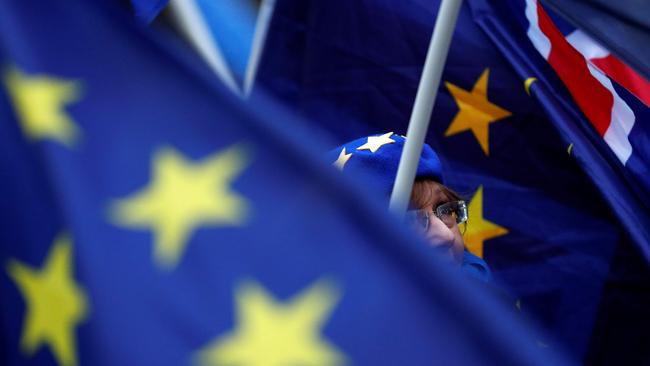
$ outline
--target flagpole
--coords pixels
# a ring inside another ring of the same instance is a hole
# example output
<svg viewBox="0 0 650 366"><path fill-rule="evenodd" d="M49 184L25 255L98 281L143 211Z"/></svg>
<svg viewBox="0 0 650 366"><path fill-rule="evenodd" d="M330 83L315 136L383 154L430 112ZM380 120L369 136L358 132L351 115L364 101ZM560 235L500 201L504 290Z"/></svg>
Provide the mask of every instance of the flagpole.
<svg viewBox="0 0 650 366"><path fill-rule="evenodd" d="M398 167L396 179L390 201L390 210L400 216L404 214L408 206L419 160L428 128L442 73L461 4L463 0L442 0L432 35L423 70L416 96L407 132L405 146L402 152Z"/></svg>

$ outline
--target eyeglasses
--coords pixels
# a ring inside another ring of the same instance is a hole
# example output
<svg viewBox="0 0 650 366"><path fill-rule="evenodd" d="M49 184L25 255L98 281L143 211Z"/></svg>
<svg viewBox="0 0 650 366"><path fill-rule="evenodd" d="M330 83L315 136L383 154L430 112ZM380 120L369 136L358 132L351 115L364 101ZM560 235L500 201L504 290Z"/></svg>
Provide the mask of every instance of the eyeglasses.
<svg viewBox="0 0 650 366"><path fill-rule="evenodd" d="M432 211L413 210L407 211L406 216L407 220L413 223L417 227L418 227L425 231L429 229L430 223L430 215L434 215L449 227L466 222L468 218L468 212L466 202L461 200L446 203L438 206Z"/></svg>

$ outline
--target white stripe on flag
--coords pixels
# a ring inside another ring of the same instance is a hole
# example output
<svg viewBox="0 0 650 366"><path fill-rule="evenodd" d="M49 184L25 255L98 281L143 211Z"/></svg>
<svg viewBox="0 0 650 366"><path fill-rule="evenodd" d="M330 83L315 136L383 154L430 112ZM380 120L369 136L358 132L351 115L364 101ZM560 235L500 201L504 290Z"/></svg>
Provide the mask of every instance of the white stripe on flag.
<svg viewBox="0 0 650 366"><path fill-rule="evenodd" d="M635 116L632 110L622 98L621 98L613 87L611 80L604 74L589 62L588 56L595 51L594 44L582 31L574 31L566 37L567 41L579 52L586 58L589 71L613 96L613 107L612 107L610 124L603 137L605 141L624 165L632 154L632 148L628 136L635 123Z"/></svg>
<svg viewBox="0 0 650 366"><path fill-rule="evenodd" d="M537 0L526 0L526 8L525 13L530 25L528 29L527 34L529 38L532 42L536 49L541 53L544 58L548 60L551 48L551 42L541 30L538 23L537 4Z"/></svg>
<svg viewBox="0 0 650 366"><path fill-rule="evenodd" d="M603 58L609 56L610 52L592 39L588 35L583 32L579 30L575 30L566 37L569 42L587 59L598 58Z"/></svg>

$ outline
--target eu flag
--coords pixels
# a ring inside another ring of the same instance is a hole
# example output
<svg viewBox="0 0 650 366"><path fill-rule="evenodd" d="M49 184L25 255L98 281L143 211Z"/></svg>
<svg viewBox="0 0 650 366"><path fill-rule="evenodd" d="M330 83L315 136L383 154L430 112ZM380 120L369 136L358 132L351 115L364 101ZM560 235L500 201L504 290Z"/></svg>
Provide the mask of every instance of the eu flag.
<svg viewBox="0 0 650 366"><path fill-rule="evenodd" d="M111 4L81 1L49 2L3 1L0 5L0 56L2 63L0 106L0 170L3 182L0 194L0 335L2 364L111 365L259 365L532 364L561 364L555 353L540 349L527 327L519 322L479 284L470 283L455 270L442 265L426 246L383 214L383 209L318 161L321 143L295 121L293 116L260 95L247 106L223 87L198 59L178 52L174 44L146 29Z"/></svg>
<svg viewBox="0 0 650 366"><path fill-rule="evenodd" d="M620 162L612 151L589 158L587 153L604 146L603 138L590 131L583 139L567 139L566 129L580 133L587 126L560 128L556 121L560 107L570 106L564 121L583 122L574 101L548 64L532 72L524 67L532 61L545 64L526 35L524 1L490 2L498 11L469 0L460 12L426 141L441 154L447 182L469 200L469 219L464 241L470 250L490 263L496 279L517 299L516 304L539 320L546 329L578 358L587 361L628 360L633 363L648 357L646 330L650 323L646 310L650 303L644 289L650 287L650 274L643 254L647 252L647 206L640 197L648 175L643 173L647 160L642 123L636 123L635 150L622 175ZM257 82L340 142L372 133L405 133L439 3L419 0L364 2L283 0L277 4ZM538 92L550 80L552 87L546 90L556 104L545 103ZM499 32L501 42L496 42L490 31ZM620 334L614 340L608 334Z"/></svg>

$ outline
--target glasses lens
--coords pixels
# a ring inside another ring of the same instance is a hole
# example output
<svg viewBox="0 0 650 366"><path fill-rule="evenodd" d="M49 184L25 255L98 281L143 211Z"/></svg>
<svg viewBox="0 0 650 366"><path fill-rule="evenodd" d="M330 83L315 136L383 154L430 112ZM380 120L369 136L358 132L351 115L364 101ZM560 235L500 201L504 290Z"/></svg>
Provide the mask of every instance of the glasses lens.
<svg viewBox="0 0 650 366"><path fill-rule="evenodd" d="M436 208L436 216L440 218L443 222L449 226L453 226L455 224L459 224L467 221L467 207L464 201L453 201L441 205Z"/></svg>
<svg viewBox="0 0 650 366"><path fill-rule="evenodd" d="M407 211L406 216L407 221L413 226L421 230L427 231L429 224L429 219L428 214L422 211Z"/></svg>

